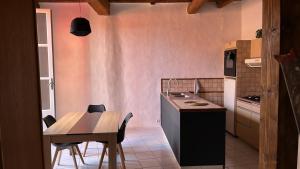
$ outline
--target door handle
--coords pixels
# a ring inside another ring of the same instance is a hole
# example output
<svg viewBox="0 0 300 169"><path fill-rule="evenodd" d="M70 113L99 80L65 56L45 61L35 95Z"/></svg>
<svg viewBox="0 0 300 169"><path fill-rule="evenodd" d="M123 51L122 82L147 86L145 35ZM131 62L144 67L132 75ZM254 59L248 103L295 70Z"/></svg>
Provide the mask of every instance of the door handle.
<svg viewBox="0 0 300 169"><path fill-rule="evenodd" d="M53 78L51 78L50 83L51 84L49 84L52 90L54 90L55 83Z"/></svg>

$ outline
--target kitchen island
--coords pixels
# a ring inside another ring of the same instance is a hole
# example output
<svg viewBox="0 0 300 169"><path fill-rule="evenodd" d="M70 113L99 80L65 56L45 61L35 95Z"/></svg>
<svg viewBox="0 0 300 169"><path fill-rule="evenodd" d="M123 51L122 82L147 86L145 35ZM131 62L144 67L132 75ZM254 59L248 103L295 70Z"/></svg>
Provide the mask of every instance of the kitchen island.
<svg viewBox="0 0 300 169"><path fill-rule="evenodd" d="M219 165L225 166L225 115L226 108L219 106L191 93L181 93L182 95L175 94L167 96L167 93L161 93L161 125L170 145L177 160L180 166L196 166Z"/></svg>

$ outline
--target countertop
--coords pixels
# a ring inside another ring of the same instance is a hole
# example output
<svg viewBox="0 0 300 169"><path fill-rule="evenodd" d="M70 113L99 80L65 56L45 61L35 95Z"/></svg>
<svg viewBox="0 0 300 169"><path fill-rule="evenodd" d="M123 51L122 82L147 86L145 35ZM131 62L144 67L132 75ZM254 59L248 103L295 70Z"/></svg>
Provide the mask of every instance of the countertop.
<svg viewBox="0 0 300 169"><path fill-rule="evenodd" d="M240 100L246 102L250 104L252 104L256 106L260 106L260 102L253 101L246 99L245 99L241 97L237 97L237 100Z"/></svg>
<svg viewBox="0 0 300 169"><path fill-rule="evenodd" d="M226 110L227 109L223 107L215 104L209 101L191 93L183 93L190 97L176 97L171 95L171 93L168 97L166 93L161 93L162 96L167 100L180 112L203 112L214 111L225 112ZM207 104L208 105L200 106L193 106L191 102L191 104L184 103L188 101L192 101L203 104Z"/></svg>
<svg viewBox="0 0 300 169"><path fill-rule="evenodd" d="M237 106L238 108L241 107L245 109L247 109L257 113L260 113L260 102L257 102L249 100L239 97L237 97Z"/></svg>

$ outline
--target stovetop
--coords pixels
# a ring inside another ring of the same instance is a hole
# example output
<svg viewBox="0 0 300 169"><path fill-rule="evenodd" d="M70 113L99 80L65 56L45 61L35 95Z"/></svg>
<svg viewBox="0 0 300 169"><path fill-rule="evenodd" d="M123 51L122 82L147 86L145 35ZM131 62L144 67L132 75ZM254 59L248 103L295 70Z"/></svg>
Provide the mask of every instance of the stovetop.
<svg viewBox="0 0 300 169"><path fill-rule="evenodd" d="M260 102L260 96L252 95L254 96L249 96L241 97L244 99L256 102Z"/></svg>

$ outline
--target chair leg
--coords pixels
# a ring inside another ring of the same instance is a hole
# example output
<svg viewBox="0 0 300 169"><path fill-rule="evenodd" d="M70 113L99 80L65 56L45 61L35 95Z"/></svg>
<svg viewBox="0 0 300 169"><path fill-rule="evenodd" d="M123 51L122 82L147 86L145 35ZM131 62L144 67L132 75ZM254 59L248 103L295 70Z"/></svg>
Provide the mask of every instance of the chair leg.
<svg viewBox="0 0 300 169"><path fill-rule="evenodd" d="M85 145L84 152L83 153L83 157L87 156L86 155L86 152L88 147L89 141L87 141Z"/></svg>
<svg viewBox="0 0 300 169"><path fill-rule="evenodd" d="M126 160L123 149L121 142L120 144L119 142L118 147L119 145L121 152L122 157L123 156L125 162Z"/></svg>
<svg viewBox="0 0 300 169"><path fill-rule="evenodd" d="M106 153L107 145L108 144L103 144L103 149L101 155L99 166L99 169L101 169L104 157L105 153Z"/></svg>
<svg viewBox="0 0 300 169"><path fill-rule="evenodd" d="M121 146L121 143L117 145L117 148L119 152L121 160L122 169L126 169L125 162L125 160L123 150Z"/></svg>
<svg viewBox="0 0 300 169"><path fill-rule="evenodd" d="M105 155L108 155L107 151L105 151ZM105 145L106 144L103 144L103 149Z"/></svg>
<svg viewBox="0 0 300 169"><path fill-rule="evenodd" d="M60 150L58 156L58 165L60 165L61 158L62 152L62 150Z"/></svg>
<svg viewBox="0 0 300 169"><path fill-rule="evenodd" d="M52 167L51 165L52 169L53 169L53 168L55 164L56 160L59 150L59 148L56 148L54 156L52 163Z"/></svg>
<svg viewBox="0 0 300 169"><path fill-rule="evenodd" d="M76 160L75 155L76 154L73 146L69 149L71 149L73 161L74 163L75 169L79 169L78 168Z"/></svg>
<svg viewBox="0 0 300 169"><path fill-rule="evenodd" d="M85 164L84 160L81 153L79 148L77 144L75 147L80 158L83 164Z"/></svg>

